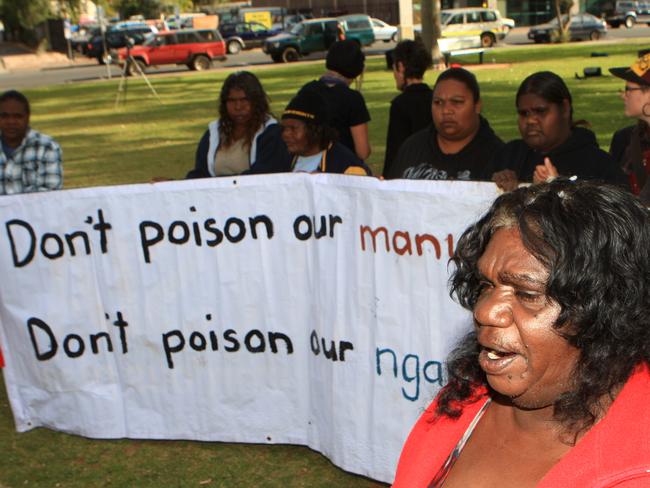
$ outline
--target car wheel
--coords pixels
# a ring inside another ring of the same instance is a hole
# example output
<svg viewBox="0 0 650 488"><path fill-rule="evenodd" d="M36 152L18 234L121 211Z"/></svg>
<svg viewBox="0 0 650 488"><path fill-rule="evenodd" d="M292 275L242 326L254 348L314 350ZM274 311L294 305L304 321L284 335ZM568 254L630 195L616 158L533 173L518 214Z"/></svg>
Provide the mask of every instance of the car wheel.
<svg viewBox="0 0 650 488"><path fill-rule="evenodd" d="M592 31L589 35L589 39L593 41L596 41L600 39L601 37L601 35L599 31Z"/></svg>
<svg viewBox="0 0 650 488"><path fill-rule="evenodd" d="M196 71L202 71L210 69L211 65L211 61L207 56L203 55L198 55L194 57L191 63L192 69Z"/></svg>
<svg viewBox="0 0 650 488"><path fill-rule="evenodd" d="M281 57L283 62L287 63L292 62L298 61L299 57L299 54L297 50L293 47L288 47L283 50Z"/></svg>
<svg viewBox="0 0 650 488"><path fill-rule="evenodd" d="M134 76L141 73L140 72L144 73L146 69L146 65L141 60L137 59L132 61L131 60L127 62L126 72L128 76Z"/></svg>
<svg viewBox="0 0 650 488"><path fill-rule="evenodd" d="M624 23L624 24L627 29L631 29L634 25L635 21L634 17L630 16L629 16L625 18Z"/></svg>
<svg viewBox="0 0 650 488"><path fill-rule="evenodd" d="M228 52L229 54L234 55L240 53L242 47L238 41L234 40L230 41L229 41L227 46Z"/></svg>
<svg viewBox="0 0 650 488"><path fill-rule="evenodd" d="M485 48L488 48L493 46L496 42L495 36L491 33L483 33L481 36L481 46Z"/></svg>

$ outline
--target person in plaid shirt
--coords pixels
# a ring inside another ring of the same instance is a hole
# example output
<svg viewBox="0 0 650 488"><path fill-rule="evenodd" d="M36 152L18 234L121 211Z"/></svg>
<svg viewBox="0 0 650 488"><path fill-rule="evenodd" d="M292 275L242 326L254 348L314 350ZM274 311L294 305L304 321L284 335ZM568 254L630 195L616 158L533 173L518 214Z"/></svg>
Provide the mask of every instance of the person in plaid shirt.
<svg viewBox="0 0 650 488"><path fill-rule="evenodd" d="M0 195L45 191L60 189L63 181L62 166L62 152L60 146L50 137L29 128L30 109L29 100L21 93L12 89L0 95Z"/></svg>

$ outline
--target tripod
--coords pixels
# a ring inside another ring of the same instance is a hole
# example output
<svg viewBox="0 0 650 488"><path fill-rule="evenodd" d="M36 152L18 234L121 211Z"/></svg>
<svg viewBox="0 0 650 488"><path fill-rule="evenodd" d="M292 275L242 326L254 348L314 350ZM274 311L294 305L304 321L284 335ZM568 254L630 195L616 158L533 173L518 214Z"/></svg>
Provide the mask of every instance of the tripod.
<svg viewBox="0 0 650 488"><path fill-rule="evenodd" d="M128 76L136 72L144 79L151 91L160 103L163 103L152 84L150 82L139 63L131 54L130 50L133 44L133 41L130 37L127 42L127 46L126 59L122 73L116 96L115 104L115 108L117 108L123 95L122 101L126 103L127 98L128 80Z"/></svg>

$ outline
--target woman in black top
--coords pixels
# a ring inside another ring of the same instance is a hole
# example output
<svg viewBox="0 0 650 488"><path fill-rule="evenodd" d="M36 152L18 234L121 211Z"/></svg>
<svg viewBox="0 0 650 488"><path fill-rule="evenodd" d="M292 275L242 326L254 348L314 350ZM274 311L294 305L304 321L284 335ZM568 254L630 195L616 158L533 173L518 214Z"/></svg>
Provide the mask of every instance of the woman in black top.
<svg viewBox="0 0 650 488"><path fill-rule="evenodd" d="M508 143L496 156L493 179L500 188L509 191L517 187L520 181L538 183L559 175L602 180L614 183L621 183L624 179L622 173L608 154L599 148L594 132L573 122L572 97L564 81L554 73L546 71L532 74L523 81L518 90L516 97L519 130L522 138Z"/></svg>
<svg viewBox="0 0 650 488"><path fill-rule="evenodd" d="M350 88L351 83L362 74L365 64L365 57L358 42L354 40L345 40L334 43L330 48L326 58L326 72L320 79L307 83L302 89L317 90L326 101L329 111L329 125L338 131L338 139L340 143L346 146L362 160L366 160L371 152L368 134L368 124L370 117L363 95L358 91Z"/></svg>

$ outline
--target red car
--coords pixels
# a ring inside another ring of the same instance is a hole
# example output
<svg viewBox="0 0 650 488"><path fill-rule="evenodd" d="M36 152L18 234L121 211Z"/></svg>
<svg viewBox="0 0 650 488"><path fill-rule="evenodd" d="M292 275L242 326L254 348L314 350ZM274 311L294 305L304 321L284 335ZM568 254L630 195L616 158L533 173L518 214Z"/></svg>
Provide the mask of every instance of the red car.
<svg viewBox="0 0 650 488"><path fill-rule="evenodd" d="M143 72L147 67L166 64L183 64L194 70L205 70L211 67L212 61L216 59L222 61L226 59L225 50L225 43L217 30L207 29L189 29L185 30L168 31L157 34L140 46L119 49L118 53L120 64L126 64L127 74L132 75L138 72L138 66Z"/></svg>

